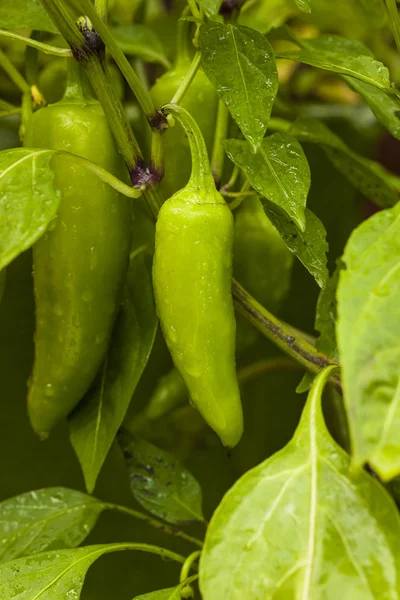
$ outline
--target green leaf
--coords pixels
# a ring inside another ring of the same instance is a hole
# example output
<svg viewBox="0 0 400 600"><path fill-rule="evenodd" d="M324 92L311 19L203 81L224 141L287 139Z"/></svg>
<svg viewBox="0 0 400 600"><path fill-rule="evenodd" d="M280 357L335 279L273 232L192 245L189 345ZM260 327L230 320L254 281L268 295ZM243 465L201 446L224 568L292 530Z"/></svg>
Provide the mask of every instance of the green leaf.
<svg viewBox="0 0 400 600"><path fill-rule="evenodd" d="M295 223L300 230L304 233L306 224L304 211L311 182L309 165L301 146L294 137L285 133L276 133L264 139L258 151L254 154L249 142L233 139L225 140L225 149L230 159L245 172L253 188L266 199L280 207Z"/></svg>
<svg viewBox="0 0 400 600"><path fill-rule="evenodd" d="M27 249L43 235L57 211L60 200L60 194L54 187L54 174L49 165L54 152L49 150L33 150L22 148L0 151L0 271L20 254Z"/></svg>
<svg viewBox="0 0 400 600"><path fill-rule="evenodd" d="M346 82L358 93L362 96L374 113L376 117L380 122L395 138L400 139L400 101L396 96L387 94L383 91L371 85L350 77L343 77Z"/></svg>
<svg viewBox="0 0 400 600"><path fill-rule="evenodd" d="M324 34L319 37L309 40L300 39L293 37L293 39L301 48L280 53L278 57L297 61L326 70L356 78L388 92L393 93L390 83L389 71L383 64L375 59L367 47L359 41L346 39L336 35Z"/></svg>
<svg viewBox="0 0 400 600"><path fill-rule="evenodd" d="M244 475L225 496L216 511L209 526L200 563L200 587L204 600L278 598L307 600L327 598L349 600L398 599L400 590L400 522L396 507L389 495L376 479L363 471L355 481L349 477L349 457L332 438L325 425L320 404L324 382L331 370L325 369L315 380L299 425L292 440L280 451Z"/></svg>
<svg viewBox="0 0 400 600"><path fill-rule="evenodd" d="M203 9L206 15L210 18L216 16L219 12L220 8L222 4L222 0L198 0L198 2L199 6Z"/></svg>
<svg viewBox="0 0 400 600"><path fill-rule="evenodd" d="M1 0L0 5L0 28L7 29L20 29L25 28L55 33L58 33L58 30L47 15L39 0Z"/></svg>
<svg viewBox="0 0 400 600"><path fill-rule="evenodd" d="M152 288L150 267L146 263L141 251L135 253L131 259L126 281L123 300L114 330L107 357L96 384L88 393L69 418L70 438L82 468L87 489L91 493L95 486L96 480L114 439L127 411L133 394L149 358L158 324Z"/></svg>
<svg viewBox="0 0 400 600"><path fill-rule="evenodd" d="M285 23L289 17L293 16L297 12L295 5L294 0L270 0L266 2L263 0L256 0L253 2L244 3L241 9L238 21L239 24L253 28L263 34L268 33L271 29L279 27Z"/></svg>
<svg viewBox="0 0 400 600"><path fill-rule="evenodd" d="M384 208L393 206L398 200L399 178L386 171L381 165L354 152L337 136L333 133L320 121L309 118L300 118L294 122L289 132L301 142L320 144L328 157L337 169L345 175L354 186L358 189L369 199L379 206Z"/></svg>
<svg viewBox="0 0 400 600"><path fill-rule="evenodd" d="M400 341L399 299L400 295L400 203L393 208L378 213L360 225L352 234L345 249L343 259L347 269L341 272L338 290L338 317L337 334L341 360L343 367L343 381L353 449L353 467L358 470L366 461L373 467L382 479L389 480L400 473L400 381L399 377Z"/></svg>
<svg viewBox="0 0 400 600"><path fill-rule="evenodd" d="M101 501L74 490L58 487L38 490L26 493L4 501L0 503L0 562L6 562L22 556L27 556L47 550L52 550L62 548L73 548L80 545L94 527L100 514L106 507Z"/></svg>
<svg viewBox="0 0 400 600"><path fill-rule="evenodd" d="M322 223L316 215L307 208L305 209L306 227L304 232L299 231L293 222L270 202L264 201L263 203L264 209L268 217L280 234L287 246L298 258L314 278L319 287L324 288L329 274L328 272L326 254L328 250L328 245L326 241L326 231Z"/></svg>
<svg viewBox="0 0 400 600"><path fill-rule="evenodd" d="M136 438L127 431L123 431L118 438L123 451L126 465L128 471L133 495L140 504L151 513L170 523L182 525L192 524L204 521L201 505L202 501L201 487L191 473L172 455L141 439Z"/></svg>
<svg viewBox="0 0 400 600"><path fill-rule="evenodd" d="M159 38L155 32L147 26L139 24L129 25L116 27L111 30L114 38L121 50L126 54L136 56L146 62L157 63L161 63L166 69L170 68L170 63L167 58L162 44Z"/></svg>
<svg viewBox="0 0 400 600"><path fill-rule="evenodd" d="M214 85L219 96L228 108L232 116L255 151L260 145L265 134L271 111L278 87L278 77L273 50L266 38L255 30L245 27L210 22L203 25L200 30L200 41L203 67L208 77Z"/></svg>
<svg viewBox="0 0 400 600"><path fill-rule="evenodd" d="M311 13L311 5L310 0L295 0L297 5L299 8L301 10L306 13Z"/></svg>

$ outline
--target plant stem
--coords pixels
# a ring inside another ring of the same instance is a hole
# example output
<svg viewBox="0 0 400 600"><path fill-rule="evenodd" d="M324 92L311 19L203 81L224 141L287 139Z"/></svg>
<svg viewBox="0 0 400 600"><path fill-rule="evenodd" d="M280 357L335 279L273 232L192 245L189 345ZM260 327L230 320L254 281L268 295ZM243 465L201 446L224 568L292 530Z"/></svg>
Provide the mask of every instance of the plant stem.
<svg viewBox="0 0 400 600"><path fill-rule="evenodd" d="M145 514L123 506L112 504L105 504L108 509L114 510L146 522L151 526L167 534L176 536L189 542L201 548L203 545L202 541L185 533L185 532L176 527L173 527Z"/></svg>
<svg viewBox="0 0 400 600"><path fill-rule="evenodd" d="M222 189L224 192L227 191L233 187L236 183L238 177L240 173L240 168L236 165L234 165L232 173L230 178L228 182L224 185Z"/></svg>
<svg viewBox="0 0 400 600"><path fill-rule="evenodd" d="M108 0L95 0L94 5L95 3L95 9L100 18L103 22L107 22L108 8Z"/></svg>
<svg viewBox="0 0 400 600"><path fill-rule="evenodd" d="M152 545L143 543L126 542L124 543L117 543L109 544L107 550L102 547L92 546L94 554L98 553L99 557L103 555L126 550L134 550L158 555L163 559L168 559L184 564L187 558L183 556L167 549ZM90 549L90 546L86 547Z"/></svg>
<svg viewBox="0 0 400 600"><path fill-rule="evenodd" d="M193 58L193 59L189 68L182 83L179 87L172 99L170 104L181 104L182 101L194 78L200 65L201 59L201 54L198 50Z"/></svg>
<svg viewBox="0 0 400 600"><path fill-rule="evenodd" d="M13 64L2 50L0 50L0 66L6 73L14 83L23 93L28 92L30 93L30 87L28 83L18 70Z"/></svg>
<svg viewBox="0 0 400 600"><path fill-rule="evenodd" d="M195 0L188 0L188 4L192 13L193 16L197 18L201 18L201 13L198 8L196 3Z"/></svg>
<svg viewBox="0 0 400 600"><path fill-rule="evenodd" d="M259 331L287 354L301 364L309 371L313 373L319 373L321 369L329 365L339 367L338 363L327 356L317 351L314 346L300 336L290 327L280 321L255 300L237 281L233 280L232 287L232 291L234 302L236 307ZM340 377L336 375L331 377L333 382L340 393L342 392Z"/></svg>
<svg viewBox="0 0 400 600"><path fill-rule="evenodd" d="M184 583L188 578L190 571L193 566L193 563L199 559L201 555L201 550L196 550L198 551L195 551L187 557L183 566L181 570L180 577L180 583Z"/></svg>
<svg viewBox="0 0 400 600"><path fill-rule="evenodd" d="M397 5L396 0L385 0L386 2L387 11L389 16L389 22L398 51L400 52L400 18Z"/></svg>
<svg viewBox="0 0 400 600"><path fill-rule="evenodd" d="M141 191L126 184L113 175L90 160L66 151L57 151L56 154L60 155L80 165L90 172L94 173L101 180L120 193L129 198L136 199L142 195Z"/></svg>
<svg viewBox="0 0 400 600"><path fill-rule="evenodd" d="M0 37L10 38L25 43L26 45L37 49L48 55L53 55L63 57L72 57L72 53L70 49L64 49L54 46L46 44L34 39L30 38L8 31L9 30L0 29Z"/></svg>
<svg viewBox="0 0 400 600"><path fill-rule="evenodd" d="M211 169L217 189L220 188L223 172L225 157L224 142L227 137L229 121L229 111L225 104L220 99L218 102L218 108L216 126L211 163Z"/></svg>
<svg viewBox="0 0 400 600"><path fill-rule="evenodd" d="M192 167L191 174L188 185L192 185L205 191L210 193L215 192L215 183L210 170L208 154L204 138L197 123L188 111L181 106L169 103L162 106L162 111L167 114L171 114L174 118L178 120L183 128L188 138L192 161Z"/></svg>

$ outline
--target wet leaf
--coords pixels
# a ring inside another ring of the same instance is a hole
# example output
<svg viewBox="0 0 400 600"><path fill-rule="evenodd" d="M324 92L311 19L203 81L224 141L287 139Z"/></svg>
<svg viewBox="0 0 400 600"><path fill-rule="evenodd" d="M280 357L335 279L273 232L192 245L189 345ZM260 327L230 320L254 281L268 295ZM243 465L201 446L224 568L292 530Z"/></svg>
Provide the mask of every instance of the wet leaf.
<svg viewBox="0 0 400 600"><path fill-rule="evenodd" d="M119 441L124 454L125 462L129 475L132 493L138 502L151 513L170 523L182 525L204 522L201 505L202 501L201 487L191 473L172 455L143 440L137 438L124 430L119 437Z"/></svg>
<svg viewBox="0 0 400 600"><path fill-rule="evenodd" d="M293 16L297 11L293 0L269 0L267 3L262 0L256 0L256 2L249 2L242 5L238 21L239 24L253 28L263 34L268 33L271 29L279 27L285 23L289 17Z"/></svg>
<svg viewBox="0 0 400 600"><path fill-rule="evenodd" d="M327 261L326 254L328 250L328 244L326 240L326 231L320 219L309 209L305 208L306 226L305 231L301 232L295 225L291 219L285 215L270 202L263 200L264 209L268 217L280 234L287 246L298 258L314 278L319 287L324 288L328 277Z"/></svg>
<svg viewBox="0 0 400 600"><path fill-rule="evenodd" d="M162 589L154 591L135 597L134 600L181 600L181 591L184 586L188 585L197 579L198 575L194 575L186 580L181 584L177 586L165 589Z"/></svg>
<svg viewBox="0 0 400 600"><path fill-rule="evenodd" d="M5 562L20 557L38 553L47 550L52 550L62 548L73 548L80 545L94 527L100 514L106 507L101 501L74 490L59 487L39 490L26 493L4 501L0 503L0 562Z"/></svg>
<svg viewBox="0 0 400 600"><path fill-rule="evenodd" d="M315 143L320 145L336 168L358 189L369 199L379 206L384 208L392 206L399 200L398 192L400 188L400 179L387 171L381 165L354 152L337 136L332 132L321 122L315 119L307 118L302 118L295 121L290 129L290 133L301 142Z"/></svg>
<svg viewBox="0 0 400 600"><path fill-rule="evenodd" d="M306 13L311 13L311 1L309 0L295 0L296 3L300 10L301 10Z"/></svg>
<svg viewBox="0 0 400 600"><path fill-rule="evenodd" d="M50 161L54 153L49 150L33 150L22 148L0 151L0 271L21 253L33 245L45 232L50 222L56 214L60 200L60 195L53 185L54 179L54 174L50 167Z"/></svg>
<svg viewBox="0 0 400 600"><path fill-rule="evenodd" d="M151 268L146 262L142 252L137 252L131 259L126 281L122 305L114 329L107 358L97 381L69 418L70 434L71 442L77 455L83 471L88 492L93 492L98 475L128 409L131 399L148 360L154 340L158 322L156 313L151 280Z"/></svg>
<svg viewBox="0 0 400 600"><path fill-rule="evenodd" d="M271 111L278 87L278 77L273 50L266 38L257 31L246 27L209 22L203 25L200 30L200 41L203 67L206 74L214 85L220 98L227 106L233 118L250 144L254 151L259 147L265 134Z"/></svg>
<svg viewBox="0 0 400 600"><path fill-rule="evenodd" d="M343 380L346 406L349 420L353 457L353 468L358 469L367 461L383 480L389 480L400 473L400 373L399 369L400 351L400 329L399 308L400 286L400 203L391 209L379 212L359 226L351 235L342 258L347 268L341 272L338 289L338 315L337 334L341 360L343 367Z"/></svg>
<svg viewBox="0 0 400 600"><path fill-rule="evenodd" d="M276 133L265 138L257 152L253 153L249 143L241 140L229 139L225 141L225 149L230 159L245 172L253 188L266 199L280 207L295 223L298 228L303 232L305 231L305 216L304 211L311 182L311 177L308 162L300 145L294 137L285 133Z"/></svg>
<svg viewBox="0 0 400 600"><path fill-rule="evenodd" d="M400 590L400 522L396 507L386 490L376 480L363 471L356 481L349 477L349 457L334 441L326 428L321 409L321 395L325 381L330 372L329 368L316 377L298 428L288 445L261 464L245 474L224 497L210 522L200 563L200 587L204 600L236 599L257 600L261 598L297 598L306 600L328 598L352 600L398 599Z"/></svg>
<svg viewBox="0 0 400 600"><path fill-rule="evenodd" d="M277 57L293 60L326 70L355 78L372 85L389 93L393 92L391 85L388 69L380 62L374 59L373 55L365 45L356 40L350 40L337 35L324 34L316 38L306 39L292 38L301 48L279 53Z"/></svg>
<svg viewBox="0 0 400 600"><path fill-rule="evenodd" d="M208 17L212 17L217 15L219 11L222 4L222 0L198 0L199 5L204 11Z"/></svg>

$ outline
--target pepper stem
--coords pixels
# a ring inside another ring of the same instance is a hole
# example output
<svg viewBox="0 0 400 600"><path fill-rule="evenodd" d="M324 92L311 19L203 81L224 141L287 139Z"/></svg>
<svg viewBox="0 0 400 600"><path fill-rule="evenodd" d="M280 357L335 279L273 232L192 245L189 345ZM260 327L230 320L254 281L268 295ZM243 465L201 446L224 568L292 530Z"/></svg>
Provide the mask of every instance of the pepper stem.
<svg viewBox="0 0 400 600"><path fill-rule="evenodd" d="M195 187L204 189L206 191L215 192L215 183L210 169L208 153L204 139L199 127L195 120L188 111L179 105L169 103L164 105L161 109L165 114L171 114L180 124L183 128L188 138L190 147L192 162L192 166L191 175L188 184Z"/></svg>

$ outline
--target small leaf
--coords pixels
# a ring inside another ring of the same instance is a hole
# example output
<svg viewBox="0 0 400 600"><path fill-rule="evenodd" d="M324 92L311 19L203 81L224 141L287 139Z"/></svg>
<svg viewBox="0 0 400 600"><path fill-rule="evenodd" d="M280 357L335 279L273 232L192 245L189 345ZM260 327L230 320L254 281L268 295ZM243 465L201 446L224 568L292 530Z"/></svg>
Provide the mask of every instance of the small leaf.
<svg viewBox="0 0 400 600"><path fill-rule="evenodd" d="M301 10L306 13L311 13L311 5L310 0L295 0L297 5L299 8Z"/></svg>
<svg viewBox="0 0 400 600"><path fill-rule="evenodd" d="M27 28L27 29L58 33L57 29L48 16L41 4L39 0L1 0L0 7L0 27L6 29L20 29Z"/></svg>
<svg viewBox="0 0 400 600"><path fill-rule="evenodd" d="M202 499L201 488L191 473L172 455L124 431L120 435L119 440L124 456L130 479L132 492L136 500L151 513L170 523L182 525L204 522L201 506Z"/></svg>
<svg viewBox="0 0 400 600"><path fill-rule="evenodd" d="M353 468L358 469L367 461L383 480L389 480L400 473L400 373L399 369L400 353L400 329L399 308L400 286L400 203L391 209L379 212L363 223L352 233L345 249L343 260L347 268L341 272L338 290L338 318L337 333L343 372L345 400L350 426L353 454Z"/></svg>
<svg viewBox="0 0 400 600"><path fill-rule="evenodd" d="M398 599L400 584L400 522L396 507L389 495L376 479L363 471L355 481L349 477L349 457L332 438L325 425L320 404L324 380L329 374L330 368L317 375L299 425L292 440L280 451L244 475L225 496L216 511L209 526L200 563L200 587L204 600L277 598L304 599L340 598L351 600Z"/></svg>
<svg viewBox="0 0 400 600"><path fill-rule="evenodd" d="M294 137L284 133L276 133L265 138L257 152L253 154L249 143L241 140L231 139L225 141L225 149L230 159L245 172L253 188L265 198L282 209L295 223L301 231L305 232L305 216L304 211L311 182L310 170L308 162L300 145Z"/></svg>
<svg viewBox="0 0 400 600"><path fill-rule="evenodd" d="M26 493L4 501L0 503L0 562L6 562L22 556L26 556L47 550L52 550L62 548L72 548L80 545L94 527L100 514L106 507L101 501L74 490L59 487L39 490Z"/></svg>
<svg viewBox="0 0 400 600"><path fill-rule="evenodd" d="M255 151L260 145L265 134L271 111L278 87L278 77L273 50L266 38L255 30L245 27L210 22L203 25L200 30L200 39L203 67L208 77L214 85L219 96L228 108L232 116Z"/></svg>
<svg viewBox="0 0 400 600"><path fill-rule="evenodd" d="M69 419L71 442L80 462L84 475L87 489L91 493L94 489L97 477L128 408L133 394L148 360L154 340L158 322L155 308L150 269L146 265L143 254L139 252L135 254L131 260L125 285L124 297L114 330L107 358L96 384L77 407Z"/></svg>
<svg viewBox="0 0 400 600"><path fill-rule="evenodd" d="M277 57L293 60L343 75L353 77L386 91L389 93L393 93L390 83L389 71L383 64L375 59L367 47L359 41L346 39L336 35L324 34L319 37L307 40L293 37L294 42L302 46L298 49L280 53Z"/></svg>
<svg viewBox="0 0 400 600"><path fill-rule="evenodd" d="M315 328L320 334L315 343L316 349L331 358L337 361L339 360L336 337L336 329L337 309L336 294L340 272L343 267L342 261L338 259L336 268L333 274L328 280L325 287L321 290L318 298L316 311L315 324ZM296 389L296 393L303 393L309 389L315 376L307 371Z"/></svg>
<svg viewBox="0 0 400 600"><path fill-rule="evenodd" d="M313 212L305 208L306 226L304 233L298 230L293 222L271 203L264 201L263 203L264 209L268 217L280 234L287 246L298 258L314 278L319 287L323 288L328 278L328 274L326 254L328 250L328 245L326 239L326 231L322 223L319 219Z"/></svg>
<svg viewBox="0 0 400 600"><path fill-rule="evenodd" d="M218 14L222 4L222 0L198 0L198 2L199 6L203 9L206 15L210 18L215 16Z"/></svg>
<svg viewBox="0 0 400 600"><path fill-rule="evenodd" d="M56 214L60 200L60 195L54 187L54 174L49 165L54 152L49 150L33 150L22 148L0 151L0 271L16 257L27 249L43 235L52 219Z"/></svg>
<svg viewBox="0 0 400 600"><path fill-rule="evenodd" d="M400 140L400 101L396 96L387 94L383 91L371 85L350 77L343 77L346 82L358 93L362 96L374 113L376 117L385 128L396 138Z"/></svg>
<svg viewBox="0 0 400 600"><path fill-rule="evenodd" d="M399 178L386 171L381 165L360 155L353 151L337 136L333 133L321 122L315 119L307 118L302 118L295 121L290 129L290 133L302 142L306 142L320 144L335 167L347 177L351 183L369 199L381 207L392 207L398 200L398 191L400 187L400 182Z"/></svg>
<svg viewBox="0 0 400 600"><path fill-rule="evenodd" d="M126 54L136 56L146 62L162 64L165 68L169 68L170 64L165 54L164 49L157 34L147 26L139 24L129 25L116 27L111 30L114 38L121 50Z"/></svg>

